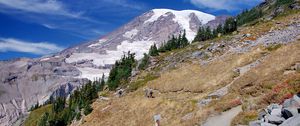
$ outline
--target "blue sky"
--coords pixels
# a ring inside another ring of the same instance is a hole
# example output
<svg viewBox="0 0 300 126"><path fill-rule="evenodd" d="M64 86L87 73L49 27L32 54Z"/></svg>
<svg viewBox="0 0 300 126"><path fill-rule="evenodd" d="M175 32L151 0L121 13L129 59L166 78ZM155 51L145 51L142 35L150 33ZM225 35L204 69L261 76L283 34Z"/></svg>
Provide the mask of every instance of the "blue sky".
<svg viewBox="0 0 300 126"><path fill-rule="evenodd" d="M133 19L133 18L154 8L166 8L178 10L191 9L197 10L216 15L235 15L244 9L253 7L264 0L0 0L0 60L4 60L21 57L29 57L31 58L38 57L61 51L65 48L79 44L91 40L95 40L121 26Z"/></svg>

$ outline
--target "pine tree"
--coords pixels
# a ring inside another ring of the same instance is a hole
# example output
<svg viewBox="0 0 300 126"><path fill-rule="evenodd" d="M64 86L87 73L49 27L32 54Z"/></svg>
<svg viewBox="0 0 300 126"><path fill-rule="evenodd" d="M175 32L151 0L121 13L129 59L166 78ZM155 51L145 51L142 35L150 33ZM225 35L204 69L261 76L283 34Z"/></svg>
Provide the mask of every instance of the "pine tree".
<svg viewBox="0 0 300 126"><path fill-rule="evenodd" d="M42 116L38 123L38 126L48 126L49 125L48 122L49 113L47 112L45 112Z"/></svg>
<svg viewBox="0 0 300 126"><path fill-rule="evenodd" d="M181 48L185 47L189 45L188 39L186 37L186 32L185 29L181 39L181 43L180 48Z"/></svg>
<svg viewBox="0 0 300 126"><path fill-rule="evenodd" d="M115 65L113 67L110 72L108 79L107 84L110 90L115 90L118 86L122 84L127 83L129 77L131 76L132 68L135 67L136 63L134 62L136 62L134 58L136 54L128 52L127 55L124 54L120 61L116 61Z"/></svg>
<svg viewBox="0 0 300 126"><path fill-rule="evenodd" d="M221 33L222 35L223 31L223 28L221 24L219 24L216 29L217 34Z"/></svg>
<svg viewBox="0 0 300 126"><path fill-rule="evenodd" d="M142 58L141 62L138 67L139 70L145 70L147 67L149 63L149 58L150 58L148 54L144 53L144 57Z"/></svg>
<svg viewBox="0 0 300 126"><path fill-rule="evenodd" d="M153 43L155 44L151 46L148 54L151 56L158 56L159 54L159 52L155 43Z"/></svg>
<svg viewBox="0 0 300 126"><path fill-rule="evenodd" d="M103 88L105 84L105 77L104 73L103 73L100 84L100 90L103 90Z"/></svg>

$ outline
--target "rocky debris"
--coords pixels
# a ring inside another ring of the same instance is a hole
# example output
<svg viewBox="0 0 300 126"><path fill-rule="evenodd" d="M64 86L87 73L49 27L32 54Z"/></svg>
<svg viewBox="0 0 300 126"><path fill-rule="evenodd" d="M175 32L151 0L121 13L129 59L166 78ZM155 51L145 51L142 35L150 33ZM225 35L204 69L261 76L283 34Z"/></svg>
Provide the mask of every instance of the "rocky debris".
<svg viewBox="0 0 300 126"><path fill-rule="evenodd" d="M249 33L245 34L244 33L243 37L251 37L251 34Z"/></svg>
<svg viewBox="0 0 300 126"><path fill-rule="evenodd" d="M283 6L278 6L280 7L277 7L273 13L273 16L276 16L284 12L285 11Z"/></svg>
<svg viewBox="0 0 300 126"><path fill-rule="evenodd" d="M242 75L250 70L250 69L255 67L260 64L263 59L264 58L261 58L251 63L241 67L236 68L234 71L235 71L240 75Z"/></svg>
<svg viewBox="0 0 300 126"><path fill-rule="evenodd" d="M295 115L297 116L294 116L290 118L283 122L280 126L299 126L300 125L300 121L299 121L300 119L300 115Z"/></svg>
<svg viewBox="0 0 300 126"><path fill-rule="evenodd" d="M295 65L291 67L291 69L296 71L300 71L300 63L296 63Z"/></svg>
<svg viewBox="0 0 300 126"><path fill-rule="evenodd" d="M212 98L205 98L207 99L202 99L197 102L199 103L197 103L199 107L203 107L209 104L212 100Z"/></svg>
<svg viewBox="0 0 300 126"><path fill-rule="evenodd" d="M100 95L98 99L102 101L106 101L110 100L110 98L101 96Z"/></svg>
<svg viewBox="0 0 300 126"><path fill-rule="evenodd" d="M299 93L295 95L291 98L290 99L286 99L282 105L276 104L272 104L270 105L265 109L261 112L260 112L258 116L258 120L253 121L249 122L249 126L253 126L270 125L290 126L299 126L300 124L300 91Z"/></svg>
<svg viewBox="0 0 300 126"><path fill-rule="evenodd" d="M298 72L300 72L300 63L296 63L296 64L285 70L283 74L286 75Z"/></svg>
<svg viewBox="0 0 300 126"><path fill-rule="evenodd" d="M181 118L184 122L185 121L192 119L192 118L194 115L195 114L191 112L185 115Z"/></svg>
<svg viewBox="0 0 300 126"><path fill-rule="evenodd" d="M227 93L228 95L228 89L230 85L226 85L228 86L223 87L212 93L208 95L208 97L215 98L220 98L226 95Z"/></svg>
<svg viewBox="0 0 300 126"><path fill-rule="evenodd" d="M119 89L114 93L116 97L121 97L125 95L125 89Z"/></svg>
<svg viewBox="0 0 300 126"><path fill-rule="evenodd" d="M290 5L289 4L289 8L296 10L299 10L300 8L300 6L298 2L296 2L294 3Z"/></svg>
<svg viewBox="0 0 300 126"><path fill-rule="evenodd" d="M206 53L205 55L205 52L201 51L195 51L197 52L193 52L191 58L196 58L194 59L198 58L201 59L205 57Z"/></svg>
<svg viewBox="0 0 300 126"><path fill-rule="evenodd" d="M219 99L227 94L228 94L228 89L230 85L229 83L228 85L219 89L214 92L209 94L206 98L199 100L197 104L198 104L199 107L202 107L207 105L214 99Z"/></svg>
<svg viewBox="0 0 300 126"><path fill-rule="evenodd" d="M260 44L261 43L265 45L274 44L286 44L296 40L298 35L300 34L300 27L296 24L292 24L292 25L287 27L286 29L282 30L277 30L271 33L269 33L257 39L254 45Z"/></svg>

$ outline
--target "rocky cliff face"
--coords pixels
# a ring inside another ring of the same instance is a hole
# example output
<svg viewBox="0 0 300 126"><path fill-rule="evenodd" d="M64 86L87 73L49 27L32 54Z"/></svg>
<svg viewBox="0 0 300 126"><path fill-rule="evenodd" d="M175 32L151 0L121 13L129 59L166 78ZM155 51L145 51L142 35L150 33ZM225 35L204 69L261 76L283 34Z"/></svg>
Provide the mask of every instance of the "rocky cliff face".
<svg viewBox="0 0 300 126"><path fill-rule="evenodd" d="M168 40L168 37L172 35L177 35L185 30L187 34L187 38L191 41L196 34L197 30L201 25L205 25L214 27L216 24L224 22L223 17L221 20L212 15L193 10L188 10L178 11L166 9L154 9L139 16L123 26L98 40L82 44L65 50L55 55L34 59L19 59L8 61L0 61L0 125L11 125L22 115L26 114L29 108L37 103L42 104L52 96L66 96L76 88L85 83L88 79L93 80L102 76L103 72L107 76L112 65L116 60L120 59L124 52L130 51L136 53L136 58L141 59L144 53L148 52L149 47L154 43L159 45L164 41Z"/></svg>
<svg viewBox="0 0 300 126"><path fill-rule="evenodd" d="M41 105L48 100L50 96L56 97L59 96L67 96L72 90L81 85L85 83L86 79L76 78L81 72L74 67L69 65L62 61L57 59L50 61L43 61L43 59L31 60L33 59L18 59L13 61L3 62L0 63L1 72L0 77L1 77L0 84L0 124L5 125L11 125L11 123L17 120L19 116L20 116L26 113L30 107L38 103Z"/></svg>

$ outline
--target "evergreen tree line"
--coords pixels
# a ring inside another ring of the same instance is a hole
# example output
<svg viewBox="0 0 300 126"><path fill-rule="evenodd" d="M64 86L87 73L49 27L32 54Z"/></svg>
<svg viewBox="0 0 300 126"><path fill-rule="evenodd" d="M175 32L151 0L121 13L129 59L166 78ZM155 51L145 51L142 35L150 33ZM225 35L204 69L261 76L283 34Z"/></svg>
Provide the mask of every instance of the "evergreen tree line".
<svg viewBox="0 0 300 126"><path fill-rule="evenodd" d="M127 55L124 54L121 59L122 60L116 61L109 74L109 75L108 79L107 84L110 90L114 90L120 86L120 85L125 84L128 82L129 78L131 75L132 70L135 66L136 65L135 54L133 53L128 52Z"/></svg>
<svg viewBox="0 0 300 126"><path fill-rule="evenodd" d="M144 56L141 60L141 62L138 67L139 70L145 70L148 66L150 62L149 59L150 61L150 56L158 56L159 54L158 49L155 43L150 47L148 54L146 53L144 53Z"/></svg>
<svg viewBox="0 0 300 126"><path fill-rule="evenodd" d="M164 52L171 51L171 50L183 48L189 45L188 39L186 38L186 34L185 29L182 35L180 33L178 37L176 37L173 35L171 39L166 42L163 42L162 44L157 51L158 52Z"/></svg>
<svg viewBox="0 0 300 126"><path fill-rule="evenodd" d="M232 32L237 30L237 21L233 18L229 18L225 21L224 25L219 24L217 27L217 28L212 30L209 26L207 27L201 27L199 28L197 33L193 41L194 42L200 41L204 41L212 39L218 37L218 34L228 34L232 33Z"/></svg>
<svg viewBox="0 0 300 126"><path fill-rule="evenodd" d="M283 5L287 5L291 4L295 2L295 0L276 0L275 5L277 7Z"/></svg>
<svg viewBox="0 0 300 126"><path fill-rule="evenodd" d="M71 123L71 121L75 119L79 120L81 117L81 112L83 109L83 113L86 115L92 112L93 109L92 109L90 105L97 97L98 99L98 92L102 90L104 85L104 74L100 80L92 82L90 81L81 88L74 91L70 96L68 102L65 97L57 97L56 99L50 98L50 100L48 103L52 104L52 108L50 112L45 112L40 119L38 123L38 126L65 126Z"/></svg>
<svg viewBox="0 0 300 126"><path fill-rule="evenodd" d="M141 62L138 67L139 70L145 70L148 66L150 62L149 59L150 61L150 56L148 54L144 53L144 57L142 58Z"/></svg>
<svg viewBox="0 0 300 126"><path fill-rule="evenodd" d="M262 17L263 15L263 13L261 9L259 8L252 8L251 10L247 10L247 9L243 11L243 12L238 15L237 16L237 25L240 26L253 21Z"/></svg>
<svg viewBox="0 0 300 126"><path fill-rule="evenodd" d="M144 53L144 57L142 58L141 62L138 67L139 70L145 70L148 66L150 62L150 60L149 62L150 56L158 56L161 51L161 53L169 51L176 49L183 48L189 45L188 39L186 38L186 34L185 29L183 33L184 34L179 34L178 38L173 35L171 39L170 38L167 42L163 42L159 49L156 45L157 44L152 45L149 50L148 54L146 53Z"/></svg>

